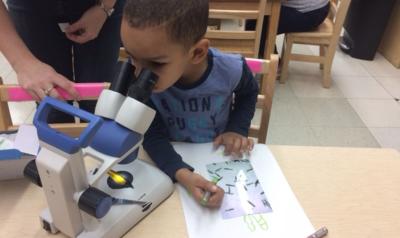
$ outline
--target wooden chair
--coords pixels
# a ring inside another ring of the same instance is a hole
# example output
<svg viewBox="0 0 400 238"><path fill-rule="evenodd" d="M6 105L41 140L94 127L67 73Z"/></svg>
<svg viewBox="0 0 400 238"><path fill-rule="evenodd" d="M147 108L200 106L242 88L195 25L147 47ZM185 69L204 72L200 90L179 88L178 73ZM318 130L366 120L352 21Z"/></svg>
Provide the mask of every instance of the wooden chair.
<svg viewBox="0 0 400 238"><path fill-rule="evenodd" d="M277 67L278 58L275 54L270 60L247 59L247 62L252 71L252 72L260 74L267 74L266 81L263 91L267 93L258 95L257 107L262 110L260 125L252 125L249 133L251 137L257 138L259 143L265 143L272 102L273 93ZM18 102L25 101L32 101L32 99L19 85L3 85L0 77L0 131L5 131L16 130L18 126L13 124L11 118L9 108L7 102L14 101ZM110 87L108 83L96 83L92 84L76 84L75 87L81 96L82 99L92 100L98 98L102 89ZM52 127L62 132L72 136L78 136L82 130L88 124L84 123L63 123L61 124L53 124ZM88 92L87 88L91 88L91 92Z"/></svg>
<svg viewBox="0 0 400 238"><path fill-rule="evenodd" d="M266 7L266 0L260 0L258 4L258 10L230 9L224 9L218 8L219 4L210 4L210 11L209 15L210 21L215 21L217 22L229 19L230 20L236 20L241 21L244 25L246 20L256 20L256 31L230 30L224 30L212 28L208 29L206 36L211 42L211 46L225 52L242 54L243 56L248 57L258 58L263 21L264 21L264 11Z"/></svg>
<svg viewBox="0 0 400 238"><path fill-rule="evenodd" d="M269 121L272 107L272 102L274 91L275 86L276 76L278 65L278 55L271 55L269 60L249 58L246 58L247 63L253 73L263 75L263 79L261 84L256 107L261 110L261 118L259 124L252 124L250 128L249 135L251 137L257 138L257 143L266 143L266 138L268 130Z"/></svg>
<svg viewBox="0 0 400 238"><path fill-rule="evenodd" d="M285 34L284 43L282 49L283 60L282 63L282 70L280 78L280 83L285 83L288 77L288 66L290 60L298 61L319 63L320 67L323 71L323 79L322 84L324 88L329 88L331 84L331 69L333 60L343 24L351 0L330 0L330 11L328 16L320 26L314 31L307 32L289 33ZM319 56L309 55L295 54L291 52L293 44L299 44L318 45L320 48L320 52Z"/></svg>
<svg viewBox="0 0 400 238"><path fill-rule="evenodd" d="M264 21L264 11L266 7L266 0L260 0L259 3L253 0L250 4L250 9L246 10L234 9L225 9L225 3L216 3L210 4L210 9L209 16L210 22L215 22L218 24L217 28L219 28L219 24L221 20L228 20L226 19L243 21L248 20L257 20L256 31L250 31L237 30L233 31L226 31L212 27L209 28L206 34L206 38L210 39L211 46L224 52L241 54L246 57L258 58L263 21ZM124 58L129 57L121 47L120 54L120 58ZM258 10L253 10L254 5L258 4ZM231 4L234 6L239 7L242 5L236 4Z"/></svg>

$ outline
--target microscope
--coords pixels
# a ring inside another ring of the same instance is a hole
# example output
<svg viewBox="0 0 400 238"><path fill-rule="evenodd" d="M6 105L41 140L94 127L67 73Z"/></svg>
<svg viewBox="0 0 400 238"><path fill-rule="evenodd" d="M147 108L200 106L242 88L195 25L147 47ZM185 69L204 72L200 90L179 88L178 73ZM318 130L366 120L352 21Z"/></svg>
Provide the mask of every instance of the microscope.
<svg viewBox="0 0 400 238"><path fill-rule="evenodd" d="M129 62L119 62L119 70L111 84L110 89L103 90L97 102L94 114L81 110L66 103L47 96L40 104L34 118L34 124L37 129L41 147L36 159L30 162L24 169L24 175L37 185L43 188L48 206L40 215L41 224L44 229L51 233L61 232L70 237L86 238L121 237L172 193L174 188L171 180L157 168L147 162L137 159L140 144L155 115L155 111L144 104L149 98L158 77L147 69L143 69L137 78L133 67ZM47 122L47 117L52 110L57 110L79 118L88 124L77 138L62 133L50 127ZM96 162L92 170L87 169L87 157Z"/></svg>

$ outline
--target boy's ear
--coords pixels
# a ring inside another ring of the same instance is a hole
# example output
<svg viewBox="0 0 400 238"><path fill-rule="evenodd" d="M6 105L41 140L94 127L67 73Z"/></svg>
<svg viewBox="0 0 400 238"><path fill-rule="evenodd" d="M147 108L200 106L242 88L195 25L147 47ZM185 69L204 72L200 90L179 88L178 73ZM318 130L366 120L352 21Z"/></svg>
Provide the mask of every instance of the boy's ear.
<svg viewBox="0 0 400 238"><path fill-rule="evenodd" d="M204 39L204 38L200 40L193 46L192 47L190 51L190 55L191 63L193 64L197 64L203 62L203 60L207 57L208 53L209 45L210 44L208 39Z"/></svg>

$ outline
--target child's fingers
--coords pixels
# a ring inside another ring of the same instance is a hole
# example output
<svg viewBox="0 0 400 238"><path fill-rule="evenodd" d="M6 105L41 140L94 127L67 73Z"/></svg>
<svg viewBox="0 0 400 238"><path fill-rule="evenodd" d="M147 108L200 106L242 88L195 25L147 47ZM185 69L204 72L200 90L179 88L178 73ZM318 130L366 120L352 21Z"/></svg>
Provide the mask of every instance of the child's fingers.
<svg viewBox="0 0 400 238"><path fill-rule="evenodd" d="M218 188L219 187L210 181L208 181L207 186L206 184L205 190L210 192L213 193L217 192Z"/></svg>
<svg viewBox="0 0 400 238"><path fill-rule="evenodd" d="M252 151L254 147L254 140L250 138L248 140L248 152Z"/></svg>
<svg viewBox="0 0 400 238"><path fill-rule="evenodd" d="M209 200L212 195L218 191L218 186L217 186L213 183L203 178L199 178L196 182L195 187L193 194L194 198L201 204L203 205L207 205Z"/></svg>
<svg viewBox="0 0 400 238"><path fill-rule="evenodd" d="M233 145L234 147L233 143L226 143L228 144L224 144L225 148L224 153L225 155L229 155L231 154L233 150Z"/></svg>
<svg viewBox="0 0 400 238"><path fill-rule="evenodd" d="M193 189L192 193L193 197L197 202L201 203L202 199L204 195L204 191L201 189L196 187L196 188Z"/></svg>
<svg viewBox="0 0 400 238"><path fill-rule="evenodd" d="M249 146L249 142L248 138L244 137L242 137L241 140L241 147L240 152L241 154L246 153L248 152Z"/></svg>
<svg viewBox="0 0 400 238"><path fill-rule="evenodd" d="M222 144L223 140L222 136L220 135L215 138L213 143L214 149L216 149Z"/></svg>
<svg viewBox="0 0 400 238"><path fill-rule="evenodd" d="M205 187L202 183L200 186L197 184L196 184L193 189L192 192L194 198L197 202L201 203L205 194L205 190L204 187Z"/></svg>
<svg viewBox="0 0 400 238"><path fill-rule="evenodd" d="M233 144L232 153L233 153L238 156L241 157L242 143L242 142L241 138L235 138Z"/></svg>
<svg viewBox="0 0 400 238"><path fill-rule="evenodd" d="M224 190L219 187L218 187L217 191L213 193L212 194L209 199L206 205L207 206L213 208L221 207L219 206L221 205L224 195Z"/></svg>
<svg viewBox="0 0 400 238"><path fill-rule="evenodd" d="M253 139L249 138L247 138L243 137L242 140L242 145L241 152L244 153L248 153L253 150L254 144L254 143Z"/></svg>

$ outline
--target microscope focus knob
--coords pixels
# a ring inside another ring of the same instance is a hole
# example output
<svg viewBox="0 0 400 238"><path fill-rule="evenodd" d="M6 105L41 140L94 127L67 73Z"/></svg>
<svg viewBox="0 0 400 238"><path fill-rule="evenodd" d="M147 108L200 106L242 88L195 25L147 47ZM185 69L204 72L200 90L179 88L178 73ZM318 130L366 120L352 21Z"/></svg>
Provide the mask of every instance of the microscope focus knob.
<svg viewBox="0 0 400 238"><path fill-rule="evenodd" d="M99 219L103 217L107 214L110 209L112 205L112 197L110 196L106 193L98 189L93 187L90 187L84 191L80 197L78 203L79 208L84 211L93 216Z"/></svg>
<svg viewBox="0 0 400 238"><path fill-rule="evenodd" d="M31 160L25 167L23 172L24 176L30 180L33 183L39 186L40 187L42 187L41 179L39 174L35 160Z"/></svg>

